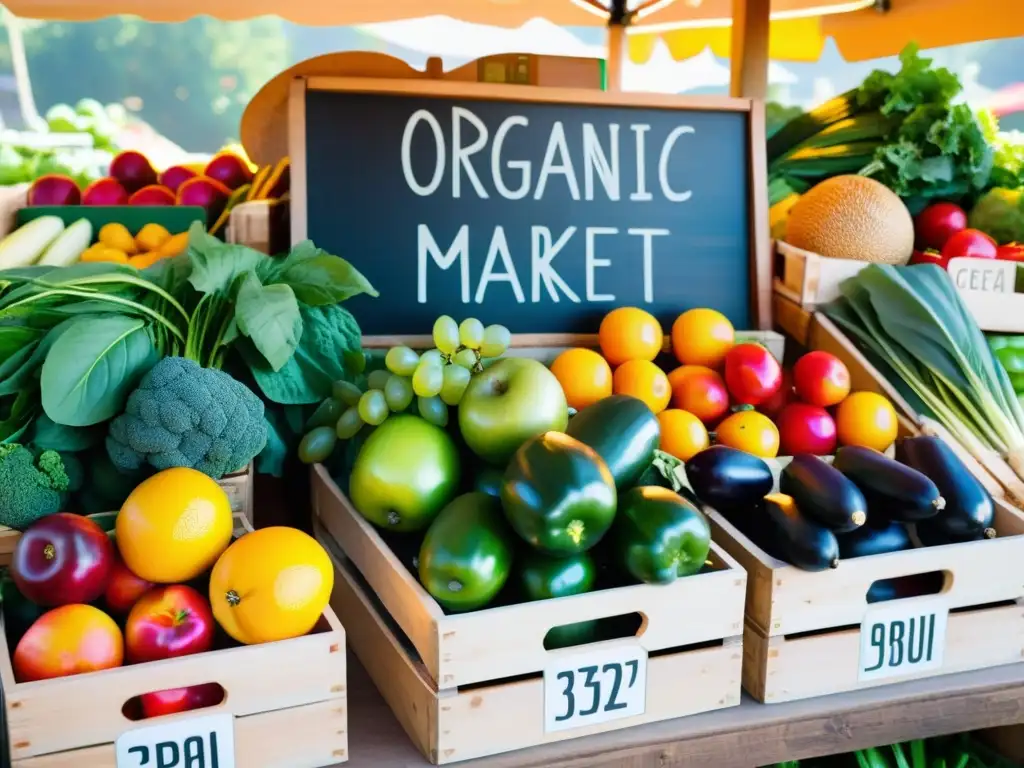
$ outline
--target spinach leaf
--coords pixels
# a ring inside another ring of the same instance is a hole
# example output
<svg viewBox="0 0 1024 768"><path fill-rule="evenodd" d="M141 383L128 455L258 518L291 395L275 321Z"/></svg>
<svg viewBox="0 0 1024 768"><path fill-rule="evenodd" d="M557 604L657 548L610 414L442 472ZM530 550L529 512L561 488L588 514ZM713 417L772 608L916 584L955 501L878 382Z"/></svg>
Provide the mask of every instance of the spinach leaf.
<svg viewBox="0 0 1024 768"><path fill-rule="evenodd" d="M267 426L268 439L266 445L256 459L257 472L278 477L283 477L287 458L295 452L300 441L305 432L305 409L301 406L284 406L268 405L264 416Z"/></svg>
<svg viewBox="0 0 1024 768"><path fill-rule="evenodd" d="M57 424L43 413L34 422L30 440L33 445L44 450L56 450L61 452L74 453L85 450L99 443L103 438L102 429L73 427Z"/></svg>
<svg viewBox="0 0 1024 768"><path fill-rule="evenodd" d="M34 328L18 324L0 325L0 361L5 361L14 354L28 345L39 340L45 335L46 331L42 329Z"/></svg>
<svg viewBox="0 0 1024 768"><path fill-rule="evenodd" d="M0 443L9 443L19 441L31 425L39 406L39 392L36 387L22 389L16 396L0 399Z"/></svg>
<svg viewBox="0 0 1024 768"><path fill-rule="evenodd" d="M142 377L159 359L145 322L141 319L119 315L101 315L76 320L54 342L43 364L41 376L42 404L45 412L55 423L78 427L89 426L110 419L121 411L128 395Z"/></svg>
<svg viewBox="0 0 1024 768"><path fill-rule="evenodd" d="M276 278L271 281L285 283L291 287L299 301L310 306L319 306L338 303L354 296L365 293L376 298L379 294L362 274L348 262L341 258L330 254L318 248L309 241L305 241L295 246L281 263Z"/></svg>
<svg viewBox="0 0 1024 768"><path fill-rule="evenodd" d="M250 271L238 291L235 304L235 320L238 331L252 340L253 344L275 371L281 370L293 355L303 332L303 323L296 297L291 288L283 284L263 286L255 274Z"/></svg>
<svg viewBox="0 0 1024 768"><path fill-rule="evenodd" d="M258 386L266 398L272 402L289 405L298 405L318 403L330 395L333 383L341 379L351 379L356 373L346 368L344 361L346 357L351 360L354 356L348 353L361 351L361 332L353 315L337 304L318 307L300 306L303 332L294 354L280 370L274 371L250 345L242 346L243 355Z"/></svg>
<svg viewBox="0 0 1024 768"><path fill-rule="evenodd" d="M226 244L208 234L201 223L195 221L189 231L189 242L188 253L191 263L191 273L188 278L193 287L201 293L227 292L238 277L247 273L255 271L260 262L270 257L242 245Z"/></svg>
<svg viewBox="0 0 1024 768"><path fill-rule="evenodd" d="M76 321L72 319L63 322L51 329L40 341L31 343L0 364L0 396L16 394L26 387L38 385L41 367L49 351L57 339Z"/></svg>

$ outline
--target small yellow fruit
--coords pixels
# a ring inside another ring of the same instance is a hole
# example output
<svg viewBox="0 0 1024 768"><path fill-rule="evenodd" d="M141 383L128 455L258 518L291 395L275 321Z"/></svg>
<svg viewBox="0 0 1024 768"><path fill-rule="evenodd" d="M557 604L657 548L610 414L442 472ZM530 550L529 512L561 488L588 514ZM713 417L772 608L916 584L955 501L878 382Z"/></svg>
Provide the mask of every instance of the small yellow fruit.
<svg viewBox="0 0 1024 768"><path fill-rule="evenodd" d="M79 257L79 261L84 262L96 262L104 260L102 255L108 246L107 246L102 243L98 242L85 249Z"/></svg>
<svg viewBox="0 0 1024 768"><path fill-rule="evenodd" d="M140 270L146 269L164 258L163 254L158 249L147 253L143 253L133 256L128 259L128 264Z"/></svg>
<svg viewBox="0 0 1024 768"><path fill-rule="evenodd" d="M189 238L188 231L170 236L158 249L162 257L171 257L176 256L184 252L188 245Z"/></svg>
<svg viewBox="0 0 1024 768"><path fill-rule="evenodd" d="M99 230L98 237L98 241L103 244L116 249L127 255L131 255L137 252L135 240L127 228L122 224L116 222L112 222L105 225Z"/></svg>
<svg viewBox="0 0 1024 768"><path fill-rule="evenodd" d="M140 252L149 252L159 249L171 236L167 229L161 225L156 223L149 223L144 226L135 237L135 242Z"/></svg>

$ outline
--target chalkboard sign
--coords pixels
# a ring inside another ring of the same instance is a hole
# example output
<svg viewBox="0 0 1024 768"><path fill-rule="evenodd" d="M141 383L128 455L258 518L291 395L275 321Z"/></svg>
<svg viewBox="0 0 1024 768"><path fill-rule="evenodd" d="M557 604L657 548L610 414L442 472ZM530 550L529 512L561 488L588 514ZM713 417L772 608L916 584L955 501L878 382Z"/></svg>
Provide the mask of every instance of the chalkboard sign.
<svg viewBox="0 0 1024 768"><path fill-rule="evenodd" d="M610 308L636 305L654 313L666 327L684 310L701 305L721 310L740 329L763 326L756 296L766 288L754 254L768 248L753 225L754 194L766 194L753 180L754 130L749 102L547 89L526 86L314 78L292 98L290 126L293 169L293 240L307 239L353 263L381 291L378 300L360 296L349 303L366 335L425 334L440 313L503 323L515 333L593 333Z"/></svg>

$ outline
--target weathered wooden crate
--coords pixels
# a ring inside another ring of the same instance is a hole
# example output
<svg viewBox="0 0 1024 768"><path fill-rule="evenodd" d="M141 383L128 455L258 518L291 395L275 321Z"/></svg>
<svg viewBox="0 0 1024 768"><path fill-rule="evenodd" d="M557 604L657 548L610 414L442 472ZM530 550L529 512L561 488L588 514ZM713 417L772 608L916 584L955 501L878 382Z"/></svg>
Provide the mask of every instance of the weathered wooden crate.
<svg viewBox="0 0 1024 768"><path fill-rule="evenodd" d="M114 747L118 737L130 730L158 725L185 723L190 719L229 713L234 719L235 764L241 768L319 768L339 764L348 760L346 649L346 634L332 608L328 608L311 634L284 641L225 649L189 656L49 680L26 683L15 683L10 650L0 617L0 671L12 768L119 768ZM132 721L124 712L126 703L145 692L216 682L225 690L224 700L215 707L156 718ZM241 519L236 534L250 530Z"/></svg>
<svg viewBox="0 0 1024 768"><path fill-rule="evenodd" d="M840 295L839 287L842 281L856 274L869 263L865 262L825 257L793 246L781 241L775 241L775 275L773 290L809 310L833 300Z"/></svg>
<svg viewBox="0 0 1024 768"><path fill-rule="evenodd" d="M226 476L217 482L228 496L232 511L236 518L244 518L250 528L254 526L253 507L253 490L255 473L252 465L243 471ZM0 566L10 565L17 542L21 535L20 531L0 525Z"/></svg>

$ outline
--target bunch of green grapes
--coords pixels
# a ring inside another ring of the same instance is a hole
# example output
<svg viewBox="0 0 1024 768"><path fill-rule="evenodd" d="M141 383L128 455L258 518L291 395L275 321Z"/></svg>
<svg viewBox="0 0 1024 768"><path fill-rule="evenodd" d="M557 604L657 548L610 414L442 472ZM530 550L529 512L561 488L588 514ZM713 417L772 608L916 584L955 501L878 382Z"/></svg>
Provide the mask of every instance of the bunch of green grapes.
<svg viewBox="0 0 1024 768"><path fill-rule="evenodd" d="M448 406L458 406L473 374L483 370L482 359L500 357L508 349L511 339L508 329L500 325L485 326L478 320L471 318L458 324L450 316L442 316L433 325L433 339L436 347L420 354L406 345L393 347L386 352L384 369L372 371L367 377L365 391L347 381L336 382L331 396L320 405L307 424L309 430L298 447L300 459L308 464L324 461L332 452L337 441L353 438L364 425L379 426L392 414L407 411L416 399L415 411L427 421L441 427L447 426L449 417Z"/></svg>

